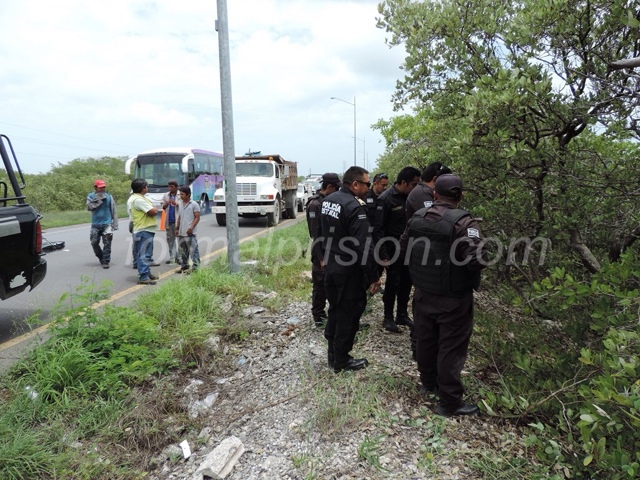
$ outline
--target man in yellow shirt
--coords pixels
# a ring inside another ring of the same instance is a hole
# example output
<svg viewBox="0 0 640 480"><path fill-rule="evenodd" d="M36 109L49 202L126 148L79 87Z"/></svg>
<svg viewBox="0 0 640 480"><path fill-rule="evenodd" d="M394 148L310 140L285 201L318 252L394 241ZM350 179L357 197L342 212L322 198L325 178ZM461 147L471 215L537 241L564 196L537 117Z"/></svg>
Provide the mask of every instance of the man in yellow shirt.
<svg viewBox="0 0 640 480"><path fill-rule="evenodd" d="M138 284L147 285L155 285L157 277L151 274L150 269L153 256L153 243L157 226L157 221L156 217L158 210L145 195L148 190L148 186L147 181L141 178L137 178L132 181L131 186L132 194L128 200L128 207L132 217L134 242L137 244L137 257L135 261L137 265L138 275Z"/></svg>

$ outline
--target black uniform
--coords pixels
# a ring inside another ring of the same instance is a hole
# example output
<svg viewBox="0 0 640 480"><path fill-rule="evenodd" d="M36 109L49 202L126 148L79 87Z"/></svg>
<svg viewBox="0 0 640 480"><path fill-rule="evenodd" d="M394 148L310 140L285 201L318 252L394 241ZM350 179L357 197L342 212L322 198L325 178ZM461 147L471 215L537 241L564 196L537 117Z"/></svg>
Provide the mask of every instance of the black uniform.
<svg viewBox="0 0 640 480"><path fill-rule="evenodd" d="M366 289L379 278L373 252L373 244L369 231L370 226L366 213L365 202L356 196L345 186L327 196L322 203L321 219L322 235L325 240L325 287L329 304L328 319L324 334L329 344L329 364L338 367L347 363L351 358L349 353L352 349L360 318L366 306Z"/></svg>
<svg viewBox="0 0 640 480"><path fill-rule="evenodd" d="M324 255L320 217L322 202L325 197L322 193L318 192L309 199L306 206L306 216L308 224L309 234L313 241L311 249L312 271L312 314L317 326L322 325L323 319L326 318L325 308L326 304L326 295L324 282L325 278L324 270L321 264Z"/></svg>
<svg viewBox="0 0 640 480"><path fill-rule="evenodd" d="M443 201L436 201L431 208L419 210L411 219L401 239L402 258L406 255L415 290L413 299L414 331L417 341L416 359L422 383L427 390L437 389L443 414L451 413L462 405L463 388L460 378L460 374L466 360L469 342L473 327L473 290L478 288L480 280L480 270L487 265L483 260L483 242L478 223L469 213L461 209L455 209ZM451 261L451 248L455 245L455 262Z"/></svg>
<svg viewBox="0 0 640 480"><path fill-rule="evenodd" d="M367 216L372 227L375 223L376 207L377 209L379 195L374 193L373 189L369 189L365 201L367 209Z"/></svg>
<svg viewBox="0 0 640 480"><path fill-rule="evenodd" d="M434 193L433 189L421 181L408 195L406 203L406 216L407 222L414 214L414 213L423 208L427 208L431 207L434 201Z"/></svg>
<svg viewBox="0 0 640 480"><path fill-rule="evenodd" d="M374 239L376 243L380 242L379 257L382 261L391 259L392 263L387 267L387 276L383 297L385 324L389 322L393 323L394 307L397 297L397 314L396 321L402 317L407 318L407 311L411 288L411 281L407 266L399 259L398 242L405 229L407 223L405 209L407 197L394 186L381 193L378 199L374 231ZM386 237L390 237L396 241L379 242Z"/></svg>

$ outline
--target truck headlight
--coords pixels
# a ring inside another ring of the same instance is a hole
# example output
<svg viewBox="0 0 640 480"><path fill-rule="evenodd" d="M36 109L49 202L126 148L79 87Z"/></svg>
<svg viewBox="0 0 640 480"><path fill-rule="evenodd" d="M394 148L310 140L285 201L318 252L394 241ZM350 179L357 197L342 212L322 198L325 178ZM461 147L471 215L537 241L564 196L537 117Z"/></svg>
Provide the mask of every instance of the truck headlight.
<svg viewBox="0 0 640 480"><path fill-rule="evenodd" d="M224 201L225 197L224 195L214 195L214 201L219 202L220 202Z"/></svg>
<svg viewBox="0 0 640 480"><path fill-rule="evenodd" d="M260 195L260 199L263 200L273 200L275 198L273 194L268 194L270 195Z"/></svg>

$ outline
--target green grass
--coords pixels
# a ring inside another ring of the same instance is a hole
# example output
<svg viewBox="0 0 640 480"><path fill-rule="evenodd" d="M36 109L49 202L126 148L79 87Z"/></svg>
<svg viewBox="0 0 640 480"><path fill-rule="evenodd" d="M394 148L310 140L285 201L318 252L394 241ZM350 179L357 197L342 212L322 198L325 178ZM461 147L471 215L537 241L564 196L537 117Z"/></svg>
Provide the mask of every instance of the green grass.
<svg viewBox="0 0 640 480"><path fill-rule="evenodd" d="M216 368L217 359L205 343L213 334L234 342L248 335L239 311L250 302L252 292L279 291L279 299L270 301L273 309L296 298L309 297L311 283L301 281L299 272L311 265L296 245L306 245L307 239L306 224L301 223L287 229L270 231L268 236L242 247L242 260L258 259L256 268L246 268L239 274L229 274L223 258L187 277L176 278L139 297L133 308L107 306L96 311L91 305L109 295L108 285L93 285L86 279L68 297L73 308L55 311L50 339L0 378L0 479L43 478L109 478L136 479L144 476L136 467L145 461L143 452L161 449L170 441L178 441L178 432L170 434L166 418L181 419L187 429L192 421L183 406L177 403L171 384L155 381L176 369L195 368ZM52 219L49 226L75 223L73 219L89 220L88 211L46 215ZM135 395L138 390L153 389L154 395Z"/></svg>

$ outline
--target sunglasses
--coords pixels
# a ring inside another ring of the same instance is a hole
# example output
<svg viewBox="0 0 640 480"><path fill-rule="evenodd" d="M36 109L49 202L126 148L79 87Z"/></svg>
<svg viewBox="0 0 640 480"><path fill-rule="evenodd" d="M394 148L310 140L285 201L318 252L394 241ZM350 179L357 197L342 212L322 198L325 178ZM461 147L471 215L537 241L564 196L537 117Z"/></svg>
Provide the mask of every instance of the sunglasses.
<svg viewBox="0 0 640 480"><path fill-rule="evenodd" d="M371 186L371 182L366 182L358 180L354 180L359 183L367 186L367 188L370 188Z"/></svg>
<svg viewBox="0 0 640 480"><path fill-rule="evenodd" d="M374 183L378 181L379 180L383 179L387 179L388 181L388 175L384 173L379 173L374 176L374 180L373 178Z"/></svg>

